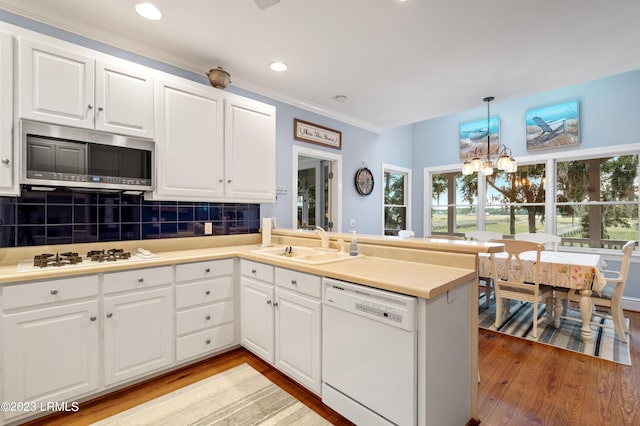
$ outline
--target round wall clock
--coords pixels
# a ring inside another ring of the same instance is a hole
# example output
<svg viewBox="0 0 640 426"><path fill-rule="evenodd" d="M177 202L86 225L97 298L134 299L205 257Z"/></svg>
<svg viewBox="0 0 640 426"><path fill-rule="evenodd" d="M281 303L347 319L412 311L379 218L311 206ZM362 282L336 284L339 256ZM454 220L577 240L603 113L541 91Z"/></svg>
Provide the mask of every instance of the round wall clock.
<svg viewBox="0 0 640 426"><path fill-rule="evenodd" d="M370 170L366 167L361 167L363 168L358 169L355 175L355 186L358 193L362 195L366 196L370 195L373 190L374 185L374 181L373 176Z"/></svg>

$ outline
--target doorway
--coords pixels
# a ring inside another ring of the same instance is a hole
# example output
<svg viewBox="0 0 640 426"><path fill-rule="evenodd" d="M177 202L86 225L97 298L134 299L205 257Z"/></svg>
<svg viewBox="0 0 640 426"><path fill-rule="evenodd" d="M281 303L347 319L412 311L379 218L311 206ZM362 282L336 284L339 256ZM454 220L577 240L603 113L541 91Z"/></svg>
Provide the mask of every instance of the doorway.
<svg viewBox="0 0 640 426"><path fill-rule="evenodd" d="M297 146L293 146L292 189L296 187L296 196L292 198L292 215L294 228L309 230L319 226L328 231L341 232L341 208L340 204L342 189L341 181L342 161L341 155L329 153L324 151Z"/></svg>

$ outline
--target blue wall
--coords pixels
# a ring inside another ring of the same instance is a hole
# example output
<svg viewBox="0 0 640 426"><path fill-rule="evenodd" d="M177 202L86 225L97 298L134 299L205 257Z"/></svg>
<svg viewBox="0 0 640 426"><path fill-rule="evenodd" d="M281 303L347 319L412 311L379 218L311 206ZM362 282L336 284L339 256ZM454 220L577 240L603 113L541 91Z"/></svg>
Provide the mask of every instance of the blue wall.
<svg viewBox="0 0 640 426"><path fill-rule="evenodd" d="M637 130L640 113L640 69L618 75L504 102L498 100L491 105L491 116L497 115L500 119L500 141L510 148L518 161L527 156L526 141L525 112L532 108L560 103L564 101L579 100L580 134L580 146L552 150L536 151L535 155L544 154L552 156L554 152L640 143L640 135ZM462 162L459 156L459 141L458 130L460 123L475 120L486 116L486 104L475 109L414 124L413 154L414 192L413 215L417 218L422 218L424 195L422 172L425 167L457 164L461 166ZM421 219L413 224L417 235L423 235L423 224Z"/></svg>

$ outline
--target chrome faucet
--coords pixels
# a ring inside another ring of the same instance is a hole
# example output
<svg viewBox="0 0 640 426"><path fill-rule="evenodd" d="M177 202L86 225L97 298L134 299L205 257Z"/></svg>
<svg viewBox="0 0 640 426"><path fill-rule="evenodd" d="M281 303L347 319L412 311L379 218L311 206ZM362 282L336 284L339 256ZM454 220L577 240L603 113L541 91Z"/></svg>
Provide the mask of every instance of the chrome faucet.
<svg viewBox="0 0 640 426"><path fill-rule="evenodd" d="M314 231L320 234L321 242L321 247L324 248L328 248L328 235L326 231L321 227L320 226L316 226Z"/></svg>

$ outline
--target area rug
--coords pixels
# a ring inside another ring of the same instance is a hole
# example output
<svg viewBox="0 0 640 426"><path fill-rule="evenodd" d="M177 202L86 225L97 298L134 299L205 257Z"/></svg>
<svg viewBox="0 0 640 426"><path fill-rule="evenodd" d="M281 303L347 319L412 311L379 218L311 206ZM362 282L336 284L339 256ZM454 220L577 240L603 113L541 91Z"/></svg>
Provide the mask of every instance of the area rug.
<svg viewBox="0 0 640 426"><path fill-rule="evenodd" d="M529 340L592 356L626 365L631 365L630 351L629 344L621 341L617 336L614 329L591 325L592 341L587 343L581 341L581 323L579 311L573 309L569 309L566 316L574 318L578 321L562 319L560 327L556 329L553 324L549 325L544 320L538 324L537 338L532 337L533 326L532 322L533 308L532 303L522 303L512 300L509 316L498 329L494 326L495 316L495 300L492 293L489 309L485 305L485 294L480 295L479 304L479 326L486 329L496 331ZM594 315L593 320L613 327L613 322L607 318ZM539 318L546 315L546 305L539 305Z"/></svg>
<svg viewBox="0 0 640 426"><path fill-rule="evenodd" d="M329 425L330 423L270 381L246 363L238 366L103 420L93 424L102 426L131 425L203 426L212 425Z"/></svg>

